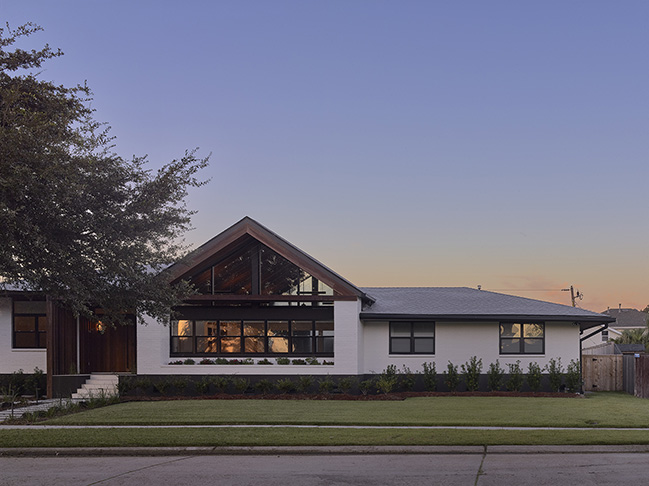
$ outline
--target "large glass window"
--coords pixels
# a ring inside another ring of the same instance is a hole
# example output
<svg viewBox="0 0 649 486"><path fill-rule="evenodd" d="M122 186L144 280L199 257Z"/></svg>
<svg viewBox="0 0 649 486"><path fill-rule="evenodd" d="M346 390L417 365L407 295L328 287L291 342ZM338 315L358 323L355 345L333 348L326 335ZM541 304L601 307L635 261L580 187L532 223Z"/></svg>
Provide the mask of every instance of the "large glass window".
<svg viewBox="0 0 649 486"><path fill-rule="evenodd" d="M276 252L255 240L251 239L242 244L236 251L225 256L219 261L195 274L189 279L199 294L207 295L212 294L257 295L324 296L333 296L333 289Z"/></svg>
<svg viewBox="0 0 649 486"><path fill-rule="evenodd" d="M310 356L314 355L333 356L334 350L334 321L290 320L231 320L211 321L177 320L171 324L171 355L278 355L289 354L299 356Z"/></svg>
<svg viewBox="0 0 649 486"><path fill-rule="evenodd" d="M46 348L46 340L48 324L46 313L46 302L43 300L39 301L15 300L13 303L13 348Z"/></svg>
<svg viewBox="0 0 649 486"><path fill-rule="evenodd" d="M434 354L435 350L435 326L434 322L425 321L427 322L390 322L390 354Z"/></svg>
<svg viewBox="0 0 649 486"><path fill-rule="evenodd" d="M545 336L543 323L500 323L500 354L545 354Z"/></svg>

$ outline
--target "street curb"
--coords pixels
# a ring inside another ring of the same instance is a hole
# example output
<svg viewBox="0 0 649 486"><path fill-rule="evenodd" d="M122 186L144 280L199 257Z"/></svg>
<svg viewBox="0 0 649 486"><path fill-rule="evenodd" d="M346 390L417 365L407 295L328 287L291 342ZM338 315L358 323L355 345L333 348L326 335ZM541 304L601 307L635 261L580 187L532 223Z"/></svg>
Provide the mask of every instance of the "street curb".
<svg viewBox="0 0 649 486"><path fill-rule="evenodd" d="M0 457L97 457L120 456L183 456L216 455L367 455L388 454L451 455L458 454L471 455L494 454L590 454L613 453L649 453L649 445L623 445L615 446L586 445L584 446L340 446L336 447L326 446L319 447L287 446L244 447L101 447L81 448L77 447L65 448L0 448Z"/></svg>

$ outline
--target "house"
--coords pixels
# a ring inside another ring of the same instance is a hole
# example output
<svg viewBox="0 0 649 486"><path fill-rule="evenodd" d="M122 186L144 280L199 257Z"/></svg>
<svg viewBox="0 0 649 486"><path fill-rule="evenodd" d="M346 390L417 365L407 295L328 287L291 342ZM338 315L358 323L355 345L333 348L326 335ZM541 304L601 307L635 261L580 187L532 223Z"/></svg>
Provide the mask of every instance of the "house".
<svg viewBox="0 0 649 486"><path fill-rule="evenodd" d="M135 372L139 375L182 375L233 374L255 377L309 375L362 376L383 371L388 365L420 371L424 362L434 363L441 374L449 361L458 366L475 356L483 360L483 373L490 363L500 362L502 368L519 361L524 371L532 361L543 367L553 358L560 358L564 364L580 359L580 336L591 329L614 321L612 317L573 307L470 288L400 288L358 287L276 234L247 216L163 272L172 284L184 279L193 283L198 293L185 301L167 327L151 320L116 329L99 329L100 324L77 318L43 298L27 301L19 293L0 298L0 332L7 349L0 354L0 373L9 373L19 368L47 367L50 394L68 393L93 372ZM241 365L221 364L233 360L252 364ZM201 365L199 361L208 359L220 364ZM295 363L288 366L277 365L277 360ZM308 365L316 359L320 366Z"/></svg>
<svg viewBox="0 0 649 486"><path fill-rule="evenodd" d="M615 321L601 328L601 332L590 337L582 342L582 350L584 354L632 354L644 351L644 346L640 344L630 345L619 345L612 342L612 340L620 338L625 330L646 330L649 316L646 312L631 308L622 308L621 303L617 309L608 309L601 313L615 319Z"/></svg>

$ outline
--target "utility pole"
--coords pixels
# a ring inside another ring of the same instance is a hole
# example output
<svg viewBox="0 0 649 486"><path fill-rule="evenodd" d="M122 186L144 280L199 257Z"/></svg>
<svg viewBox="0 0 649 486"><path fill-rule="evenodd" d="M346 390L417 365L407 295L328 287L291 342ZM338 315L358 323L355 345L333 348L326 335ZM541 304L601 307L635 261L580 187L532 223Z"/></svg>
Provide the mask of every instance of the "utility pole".
<svg viewBox="0 0 649 486"><path fill-rule="evenodd" d="M562 289L560 290L563 291L570 291L571 295L572 306L576 308L576 299L582 300L583 299L583 295L578 289L575 295L575 292L573 287L571 284L570 288Z"/></svg>

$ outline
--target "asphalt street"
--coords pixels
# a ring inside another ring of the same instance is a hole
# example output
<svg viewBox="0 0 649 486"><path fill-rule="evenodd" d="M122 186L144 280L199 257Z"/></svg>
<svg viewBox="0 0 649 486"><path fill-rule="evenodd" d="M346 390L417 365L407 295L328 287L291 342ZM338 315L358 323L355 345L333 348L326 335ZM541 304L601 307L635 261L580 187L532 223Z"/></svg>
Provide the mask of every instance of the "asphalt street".
<svg viewBox="0 0 649 486"><path fill-rule="evenodd" d="M0 485L142 485L155 484L178 485L214 484L221 486L237 486L260 485L268 486L371 485L443 485L447 486L558 485L593 485L648 484L649 452L550 453L528 450L523 453L487 452L412 454L323 454L301 455L293 454L229 455L134 456L84 457L80 456L0 457Z"/></svg>

